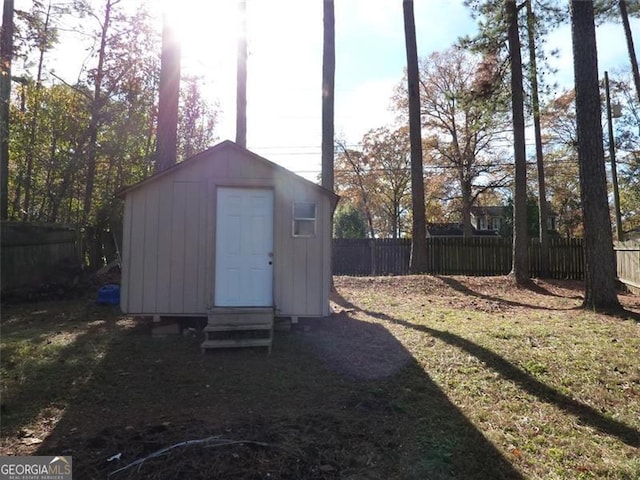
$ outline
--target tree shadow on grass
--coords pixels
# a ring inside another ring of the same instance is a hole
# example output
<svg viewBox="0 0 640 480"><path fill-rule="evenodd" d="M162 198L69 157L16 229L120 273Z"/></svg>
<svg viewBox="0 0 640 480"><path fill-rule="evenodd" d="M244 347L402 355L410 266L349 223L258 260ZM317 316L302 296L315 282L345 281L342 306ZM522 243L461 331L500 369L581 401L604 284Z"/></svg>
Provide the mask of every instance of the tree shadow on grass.
<svg viewBox="0 0 640 480"><path fill-rule="evenodd" d="M450 332L435 329L392 317L383 313L361 309L352 303L341 297L337 296L336 301L344 308L360 310L367 315L380 320L422 332L463 350L477 358L504 378L513 382L528 393L536 397L541 401L552 404L577 418L583 423L597 429L606 434L616 437L628 445L640 449L640 432L622 422L603 416L599 411L572 398L541 382L494 352L464 338Z"/></svg>
<svg viewBox="0 0 640 480"><path fill-rule="evenodd" d="M481 293L473 290L454 278L441 276L435 276L435 277L454 290L459 292L465 295L480 298L485 300L497 302L514 307L522 307L541 310L565 311L578 309L581 307L557 308L513 301L494 296ZM557 297L562 297L547 290L532 283L530 287L524 287L536 293ZM582 298L578 296L576 297L569 297L575 299Z"/></svg>
<svg viewBox="0 0 640 480"><path fill-rule="evenodd" d="M617 308L602 310L598 312L614 318L622 320L631 320L640 323L640 311L633 311L622 306Z"/></svg>
<svg viewBox="0 0 640 480"><path fill-rule="evenodd" d="M514 307L524 307L539 310L560 311L579 310L584 307L581 306L566 308L557 308L546 306L541 306L529 303L516 302L498 297L477 292L462 283L454 278L442 276L434 276L452 289L465 295L480 298L485 300L497 302ZM599 310L599 313L624 320L633 320L640 323L640 313L623 307L612 309L607 309ZM583 295L565 296L556 294L543 287L532 282L527 286L519 287L541 295L578 300L583 299Z"/></svg>
<svg viewBox="0 0 640 480"><path fill-rule="evenodd" d="M38 450L37 454L72 454L77 478L104 478L121 466L178 442L213 436L235 440L260 442L260 445L238 444L221 448L180 447L167 456L146 461L139 471L134 469L139 478L268 478L335 479L339 478L468 479L523 479L513 465L487 440L420 367L403 345L383 325L357 320L346 315L324 319L288 333L277 332L271 356L261 349L225 350L199 354L199 337L153 338L140 332L126 332L114 339L90 379L73 398L55 429ZM120 452L122 458L107 463L107 459ZM129 471L110 478L129 478Z"/></svg>

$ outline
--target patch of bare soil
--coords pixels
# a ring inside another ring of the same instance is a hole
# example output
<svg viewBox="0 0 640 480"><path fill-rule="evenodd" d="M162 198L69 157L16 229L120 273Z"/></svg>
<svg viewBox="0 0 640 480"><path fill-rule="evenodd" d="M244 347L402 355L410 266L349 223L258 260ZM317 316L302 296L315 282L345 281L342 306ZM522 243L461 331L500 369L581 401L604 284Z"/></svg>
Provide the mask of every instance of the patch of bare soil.
<svg viewBox="0 0 640 480"><path fill-rule="evenodd" d="M305 323L301 330L301 335L304 343L308 344L317 356L332 370L351 380L375 380L389 377L412 360L411 354L380 324L362 321L350 316L348 310L342 310L331 317Z"/></svg>

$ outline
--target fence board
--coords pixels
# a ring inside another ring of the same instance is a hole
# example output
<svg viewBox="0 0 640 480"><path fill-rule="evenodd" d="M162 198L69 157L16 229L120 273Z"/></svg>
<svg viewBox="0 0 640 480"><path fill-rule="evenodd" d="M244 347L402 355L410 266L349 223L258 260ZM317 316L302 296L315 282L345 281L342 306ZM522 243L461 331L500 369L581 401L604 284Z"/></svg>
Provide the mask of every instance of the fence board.
<svg viewBox="0 0 640 480"><path fill-rule="evenodd" d="M483 276L505 275L510 272L512 264L512 244L510 240L496 237L432 237L427 239L427 273L442 275L460 275ZM411 239L333 239L333 273L337 275L353 275L357 276L378 275L403 275L409 273L409 264L411 245ZM550 274L552 278L565 279L583 279L584 266L581 239L551 239L550 244ZM533 278L540 275L540 245L538 239L530 241L529 252L529 273Z"/></svg>
<svg viewBox="0 0 640 480"><path fill-rule="evenodd" d="M57 224L45 224L21 222L2 222L0 239L1 247L1 289L3 293L12 289L27 286L36 286L42 283L50 276L59 276L58 266L67 260L77 265L76 230L72 226Z"/></svg>
<svg viewBox="0 0 640 480"><path fill-rule="evenodd" d="M640 242L627 241L629 242L614 242L614 248L616 253L617 273L618 279L629 287L633 292L640 292Z"/></svg>

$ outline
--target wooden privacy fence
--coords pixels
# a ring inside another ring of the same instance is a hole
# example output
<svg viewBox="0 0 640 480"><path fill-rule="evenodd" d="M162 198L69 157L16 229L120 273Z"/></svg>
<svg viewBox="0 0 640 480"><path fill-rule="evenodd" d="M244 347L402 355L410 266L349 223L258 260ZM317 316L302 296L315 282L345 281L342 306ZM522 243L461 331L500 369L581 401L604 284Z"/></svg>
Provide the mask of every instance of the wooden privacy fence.
<svg viewBox="0 0 640 480"><path fill-rule="evenodd" d="M427 239L427 252L428 258L427 273L445 275L469 275L478 276L505 275L511 270L512 260L512 242L508 239L492 237L474 237L470 238L454 237L432 237ZM332 265L334 274L363 276L374 275L401 275L409 273L409 264L411 239L333 239ZM582 279L584 270L582 239L551 239L550 244L549 261L551 277L561 279ZM531 240L529 247L529 274L533 277L540 276L540 246L538 240Z"/></svg>
<svg viewBox="0 0 640 480"><path fill-rule="evenodd" d="M614 248L616 253L617 271L618 279L623 283L631 290L640 294L640 241L628 241L626 242L614 242Z"/></svg>
<svg viewBox="0 0 640 480"><path fill-rule="evenodd" d="M3 292L17 288L38 286L49 277L58 274L57 270L63 262L79 263L76 245L77 232L75 228L67 225L19 222L1 222L1 288Z"/></svg>

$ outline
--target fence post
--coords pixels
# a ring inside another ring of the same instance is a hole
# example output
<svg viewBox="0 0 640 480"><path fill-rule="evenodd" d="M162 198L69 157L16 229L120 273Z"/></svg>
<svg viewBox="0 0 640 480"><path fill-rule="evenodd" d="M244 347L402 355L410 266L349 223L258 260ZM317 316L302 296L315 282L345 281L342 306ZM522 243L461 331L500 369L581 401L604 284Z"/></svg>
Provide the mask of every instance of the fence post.
<svg viewBox="0 0 640 480"><path fill-rule="evenodd" d="M371 272L369 273L373 276L375 276L377 271L376 256L376 244L375 239L370 239L369 243L370 257Z"/></svg>

